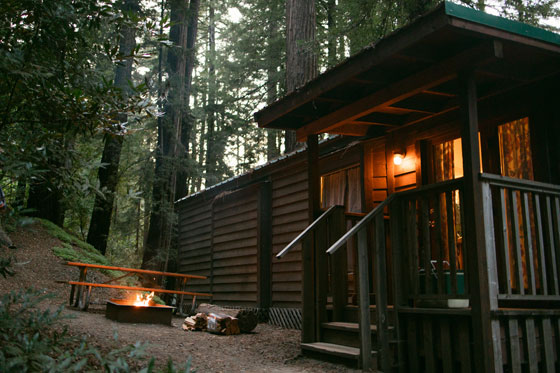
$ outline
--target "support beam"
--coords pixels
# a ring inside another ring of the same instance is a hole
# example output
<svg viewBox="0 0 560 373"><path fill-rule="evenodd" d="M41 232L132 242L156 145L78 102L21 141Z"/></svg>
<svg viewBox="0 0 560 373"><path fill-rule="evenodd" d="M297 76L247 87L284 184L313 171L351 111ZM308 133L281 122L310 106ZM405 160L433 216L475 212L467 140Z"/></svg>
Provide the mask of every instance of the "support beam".
<svg viewBox="0 0 560 373"><path fill-rule="evenodd" d="M309 135L324 132L328 132L343 124L347 123L374 112L410 97L423 92L455 78L458 71L468 66L476 66L484 64L495 57L495 43L484 43L480 45L442 61L403 79L381 90L377 91L316 120L297 130L297 139L302 139Z"/></svg>
<svg viewBox="0 0 560 373"><path fill-rule="evenodd" d="M317 253L315 252L316 242L315 234L310 234L302 241L302 266L303 272L302 295L302 343L311 343L316 341L317 333L316 323L317 319L316 304L317 297L316 290L316 257ZM307 138L308 202L308 207L309 225L320 215L320 179L318 163L319 158L318 149L318 135L312 135Z"/></svg>
<svg viewBox="0 0 560 373"><path fill-rule="evenodd" d="M466 246L466 253L469 272L468 276L472 314L472 324L476 371L481 372L492 372L499 371L500 366L495 365L494 355L493 330L491 320L491 305L486 250L486 230L484 224L482 185L479 178L480 168L478 133L478 122L477 89L473 71L460 75L461 91L462 147L464 175L464 207L465 227L464 242Z"/></svg>

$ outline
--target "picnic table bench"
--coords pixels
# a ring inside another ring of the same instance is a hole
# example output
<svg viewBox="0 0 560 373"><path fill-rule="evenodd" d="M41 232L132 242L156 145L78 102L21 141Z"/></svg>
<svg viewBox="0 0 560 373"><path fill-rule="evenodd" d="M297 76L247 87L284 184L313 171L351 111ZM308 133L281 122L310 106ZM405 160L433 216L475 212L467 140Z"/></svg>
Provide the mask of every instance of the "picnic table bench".
<svg viewBox="0 0 560 373"><path fill-rule="evenodd" d="M196 297L211 297L212 295L208 293L193 292L185 291L185 289L188 279L207 279L203 276L139 269L92 264L76 262L67 262L66 265L73 266L79 268L79 277L78 281L58 281L71 285L70 300L70 304L83 310L87 310L89 306L91 291L93 287L109 288L125 290L140 291L148 291L156 293L168 293L180 295L179 306L179 312L182 312L183 301L184 296L188 295L193 297L192 303L194 308ZM113 283L117 281L133 275L141 275L162 276L179 278L179 282L176 290L147 287L126 286ZM94 269L101 269L125 272L125 274L102 283L87 282L87 272L89 268Z"/></svg>

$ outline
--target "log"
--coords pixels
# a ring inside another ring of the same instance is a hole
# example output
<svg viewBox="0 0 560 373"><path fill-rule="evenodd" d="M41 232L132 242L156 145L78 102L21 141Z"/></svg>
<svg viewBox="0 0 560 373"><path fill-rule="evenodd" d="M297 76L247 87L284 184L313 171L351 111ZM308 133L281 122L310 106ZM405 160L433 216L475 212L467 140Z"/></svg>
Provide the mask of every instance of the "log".
<svg viewBox="0 0 560 373"><path fill-rule="evenodd" d="M233 335L240 334L240 331L237 319L228 315L211 313L208 316L207 330L212 333L228 335Z"/></svg>
<svg viewBox="0 0 560 373"><path fill-rule="evenodd" d="M196 331L205 330L207 327L207 315L203 313L197 313L196 315L188 317L184 320L182 327L185 330L198 330Z"/></svg>
<svg viewBox="0 0 560 373"><path fill-rule="evenodd" d="M236 319L241 333L248 333L255 329L258 323L258 317L254 311L238 309L228 309L215 305L203 303L197 308L196 312L203 313L208 315L211 313L219 314L223 315L227 315Z"/></svg>

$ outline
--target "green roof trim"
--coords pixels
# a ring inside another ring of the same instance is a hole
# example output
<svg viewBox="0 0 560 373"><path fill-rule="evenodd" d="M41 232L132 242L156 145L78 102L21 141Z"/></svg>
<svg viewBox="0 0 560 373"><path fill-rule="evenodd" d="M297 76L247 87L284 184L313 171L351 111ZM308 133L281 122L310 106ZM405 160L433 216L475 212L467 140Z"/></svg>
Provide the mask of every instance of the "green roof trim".
<svg viewBox="0 0 560 373"><path fill-rule="evenodd" d="M450 16L485 25L494 28L550 43L560 45L560 34L555 33L547 30L516 21L497 16L491 15L487 13L446 1L444 3L445 13Z"/></svg>

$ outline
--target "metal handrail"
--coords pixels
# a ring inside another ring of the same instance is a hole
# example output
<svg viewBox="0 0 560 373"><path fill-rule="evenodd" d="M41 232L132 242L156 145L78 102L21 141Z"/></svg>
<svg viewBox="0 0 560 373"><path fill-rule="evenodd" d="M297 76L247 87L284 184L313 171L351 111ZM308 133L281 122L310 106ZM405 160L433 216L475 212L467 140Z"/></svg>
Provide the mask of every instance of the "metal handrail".
<svg viewBox="0 0 560 373"><path fill-rule="evenodd" d="M360 221L338 240L326 251L329 254L333 254L341 247L345 244L347 240L357 233L363 228L374 218L381 212L382 213L384 209L394 198L396 194L393 194L387 198L380 204L364 217Z"/></svg>
<svg viewBox="0 0 560 373"><path fill-rule="evenodd" d="M295 238L282 250L276 255L276 258L280 259L300 241L310 232L323 220L332 214L335 209L339 208L343 208L345 206L335 205L332 206L323 213L311 224L302 232Z"/></svg>

